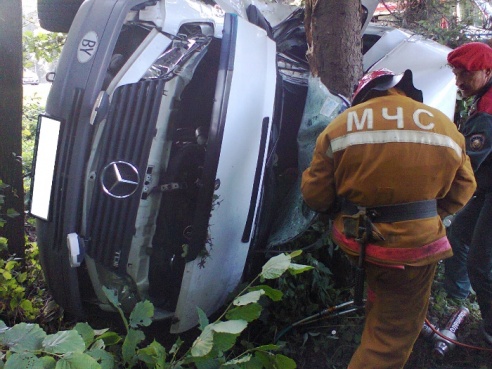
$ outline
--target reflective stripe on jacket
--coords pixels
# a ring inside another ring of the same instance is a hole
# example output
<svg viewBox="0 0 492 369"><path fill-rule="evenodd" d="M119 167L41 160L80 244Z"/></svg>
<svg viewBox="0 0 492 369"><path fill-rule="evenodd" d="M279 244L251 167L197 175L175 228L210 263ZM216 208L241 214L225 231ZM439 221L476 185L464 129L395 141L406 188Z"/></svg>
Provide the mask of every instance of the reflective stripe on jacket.
<svg viewBox="0 0 492 369"><path fill-rule="evenodd" d="M453 122L440 111L402 95L396 89L391 89L388 95L372 99L346 110L331 122L318 138L310 166L303 173L301 189L305 202L316 211L332 211L337 197L342 197L358 205L368 207L404 203L432 199L438 199L438 210L441 217L456 213L473 195L476 185L469 159L465 152L465 141ZM395 253L382 254L374 257L374 261L391 264L424 265L452 255L448 241L423 257L419 249L445 237L445 229L439 216L429 218L390 223L375 223L386 240L378 242L378 247L404 249L405 257L397 257ZM341 214L336 214L333 229L343 235L343 224ZM346 241L339 237L336 241L348 254L357 254Z"/></svg>

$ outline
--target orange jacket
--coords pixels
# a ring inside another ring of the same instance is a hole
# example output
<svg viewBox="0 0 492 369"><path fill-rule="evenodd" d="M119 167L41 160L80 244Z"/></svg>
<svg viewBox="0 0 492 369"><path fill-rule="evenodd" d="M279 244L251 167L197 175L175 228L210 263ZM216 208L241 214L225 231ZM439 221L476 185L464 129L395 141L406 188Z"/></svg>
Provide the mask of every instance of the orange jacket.
<svg viewBox="0 0 492 369"><path fill-rule="evenodd" d="M301 189L305 202L316 211L332 211L337 197L342 197L358 205L367 207L405 203L433 199L437 199L439 217L388 223L374 223L383 236L384 240L367 246L367 260L377 263L403 265L424 265L449 257L452 253L441 218L455 213L464 206L474 193L476 184L469 159L465 152L465 141L453 122L438 110L404 96L394 89L390 89L387 96L374 98L348 109L334 119L318 137L311 164L303 173ZM355 240L344 236L341 214L336 214L333 230L334 241L347 253L354 256L358 254L359 246Z"/></svg>

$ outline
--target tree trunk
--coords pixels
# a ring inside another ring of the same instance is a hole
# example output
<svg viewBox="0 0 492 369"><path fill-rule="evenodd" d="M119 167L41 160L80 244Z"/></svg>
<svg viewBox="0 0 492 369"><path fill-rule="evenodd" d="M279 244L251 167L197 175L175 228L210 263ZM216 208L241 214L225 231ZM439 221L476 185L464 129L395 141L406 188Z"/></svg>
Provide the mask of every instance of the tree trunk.
<svg viewBox="0 0 492 369"><path fill-rule="evenodd" d="M0 59L0 126L1 141L0 146L0 179L10 186L2 192L6 201L1 207L2 216L7 222L5 226L0 229L0 235L8 239L9 251L20 256L24 256L24 198L21 155L22 151L21 139L22 125L22 19L22 8L20 0L0 0L0 49L2 57ZM9 208L15 210L19 215L13 218L4 215Z"/></svg>
<svg viewBox="0 0 492 369"><path fill-rule="evenodd" d="M308 49L307 56L312 74L319 77L332 93L344 95L350 99L356 85L363 73L361 39L361 0L306 0L305 13L305 24Z"/></svg>

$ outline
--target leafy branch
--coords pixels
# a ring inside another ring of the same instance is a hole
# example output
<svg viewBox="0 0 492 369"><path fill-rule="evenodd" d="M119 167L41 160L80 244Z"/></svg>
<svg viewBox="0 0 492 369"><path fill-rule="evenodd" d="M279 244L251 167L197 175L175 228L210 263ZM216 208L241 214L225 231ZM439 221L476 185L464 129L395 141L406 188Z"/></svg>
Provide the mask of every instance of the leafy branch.
<svg viewBox="0 0 492 369"><path fill-rule="evenodd" d="M272 344L249 348L233 358L228 359L226 353L234 347L237 339L249 323L259 318L262 308L258 302L263 295L274 301L281 301L282 292L265 285L253 286L258 281L264 281L278 278L287 271L294 275L310 270L311 266L300 265L292 262L292 258L301 254L299 250L288 255L283 254L273 257L264 265L260 274L242 290L216 321L209 323L207 316L201 309L197 309L201 333L186 352L178 358L178 352L184 343L179 337L168 353L161 344L155 341L142 348L139 347L146 338L142 328L151 325L154 312L154 305L148 301L138 302L128 318L124 315L114 291L104 288L105 293L110 301L120 313L126 328L126 336L123 338L116 333L106 330L95 330L86 323L79 323L71 330L58 331L54 334L47 334L38 324L20 323L10 327L0 320L0 369L16 369L20 368L43 369L113 369L117 367L133 368L143 364L150 369L220 368L238 368L259 369L276 367L286 369L296 369L295 361L286 356L275 352L281 347Z"/></svg>

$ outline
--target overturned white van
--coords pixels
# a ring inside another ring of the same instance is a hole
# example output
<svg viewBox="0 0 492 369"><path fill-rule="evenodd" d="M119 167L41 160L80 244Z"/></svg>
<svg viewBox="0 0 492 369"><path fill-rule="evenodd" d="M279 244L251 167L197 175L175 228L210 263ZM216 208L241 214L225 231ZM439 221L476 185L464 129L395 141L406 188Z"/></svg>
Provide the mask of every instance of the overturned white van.
<svg viewBox="0 0 492 369"><path fill-rule="evenodd" d="M54 298L67 312L80 317L85 315L84 303L94 303L109 311L112 307L103 292L103 285L116 293L123 308L129 312L137 301L149 298L156 308L155 319L172 319L172 333L191 329L198 322L197 306L210 315L218 309L241 280L252 252L271 249L300 235L316 216L302 206L296 177L290 183L292 191L278 191L279 176L295 167L299 174L308 163L317 134L349 104L346 98L333 95L308 73L302 9L289 7L274 11L268 3L251 0L246 8L233 1L201 2L193 0L85 0L71 25L44 112L39 120L32 190L31 213L37 217L38 242L43 270ZM416 86L424 92L424 101L453 115L455 91L453 74L446 66L447 48L409 33L371 25L364 33L365 70L388 67L397 72L412 68Z"/></svg>

